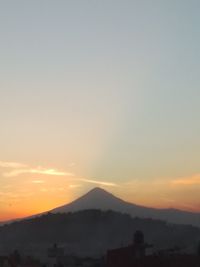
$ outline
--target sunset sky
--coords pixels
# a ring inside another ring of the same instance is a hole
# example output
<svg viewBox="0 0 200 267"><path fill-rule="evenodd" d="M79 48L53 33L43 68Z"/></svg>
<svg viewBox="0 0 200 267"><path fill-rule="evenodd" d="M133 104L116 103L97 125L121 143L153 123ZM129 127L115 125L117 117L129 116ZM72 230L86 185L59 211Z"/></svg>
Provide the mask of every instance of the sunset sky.
<svg viewBox="0 0 200 267"><path fill-rule="evenodd" d="M141 205L157 207L172 207L200 212L200 27L200 0L171 0L167 1L153 0L32 0L0 0L0 173L0 220L26 216L48 210L71 201L98 185L123 199Z"/></svg>

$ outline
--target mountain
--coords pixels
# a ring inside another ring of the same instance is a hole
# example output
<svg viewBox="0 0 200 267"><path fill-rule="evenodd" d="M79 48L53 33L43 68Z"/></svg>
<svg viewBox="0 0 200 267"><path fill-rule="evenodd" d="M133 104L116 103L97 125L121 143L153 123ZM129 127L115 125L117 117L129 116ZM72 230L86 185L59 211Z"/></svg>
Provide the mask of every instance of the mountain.
<svg viewBox="0 0 200 267"><path fill-rule="evenodd" d="M129 214L133 217L150 218L154 219L158 219L167 221L171 223L184 224L189 224L200 227L200 213L195 213L173 209L161 209L149 208L133 204L116 197L112 194L108 192L103 189L97 187L93 189L86 194L74 201L68 204L54 209L49 212L56 213L64 213L77 211L90 209L111 210L123 213Z"/></svg>
<svg viewBox="0 0 200 267"><path fill-rule="evenodd" d="M105 255L106 251L110 249L128 245L132 243L134 231L139 230L143 231L147 243L154 245L154 250L167 249L175 247L179 247L185 251L194 251L200 239L200 228L186 225L177 225L169 224L163 221L148 219L134 218L129 215L112 211L90 210L54 214L50 213L34 218L11 223L0 227L0 251L9 251L18 249L23 253L29 255L34 255L40 258L47 254L47 249L55 243L65 248L65 253L86 256L94 256Z"/></svg>

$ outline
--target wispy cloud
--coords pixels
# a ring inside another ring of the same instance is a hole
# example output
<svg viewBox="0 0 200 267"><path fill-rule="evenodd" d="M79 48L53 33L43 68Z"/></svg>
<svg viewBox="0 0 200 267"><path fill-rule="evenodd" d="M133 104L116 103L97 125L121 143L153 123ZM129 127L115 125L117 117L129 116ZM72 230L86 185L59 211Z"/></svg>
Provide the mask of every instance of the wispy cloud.
<svg viewBox="0 0 200 267"><path fill-rule="evenodd" d="M111 187L119 186L117 184L109 182L96 180L91 179L87 179L81 178L79 179L77 179L83 182L95 184L105 186L113 186Z"/></svg>
<svg viewBox="0 0 200 267"><path fill-rule="evenodd" d="M31 173L42 174L50 175L61 176L74 176L74 174L70 172L65 172L59 171L55 169L45 169L38 167L40 168L32 169L30 171Z"/></svg>
<svg viewBox="0 0 200 267"><path fill-rule="evenodd" d="M31 183L38 184L42 184L46 182L43 180L32 180Z"/></svg>
<svg viewBox="0 0 200 267"><path fill-rule="evenodd" d="M10 162L0 161L0 167L5 168L26 168L27 166L28 165L16 162Z"/></svg>
<svg viewBox="0 0 200 267"><path fill-rule="evenodd" d="M55 169L46 169L39 167L35 168L18 169L3 173L4 176L7 177L14 177L18 176L22 174L40 174L44 175L61 176L74 176L74 174L70 172L65 172L59 171Z"/></svg>
<svg viewBox="0 0 200 267"><path fill-rule="evenodd" d="M28 174L26 173L37 174L47 175L58 176L74 176L74 174L70 172L60 171L54 168L46 168L38 166L39 167L33 167L35 168L28 166L28 165L16 162L12 162L0 161L0 168L7 168L11 170L7 171L4 171L2 175L6 177L16 177L22 174Z"/></svg>
<svg viewBox="0 0 200 267"><path fill-rule="evenodd" d="M76 165L75 162L71 162L69 165L70 167L74 167Z"/></svg>
<svg viewBox="0 0 200 267"><path fill-rule="evenodd" d="M70 189L82 187L82 184L70 184L69 187Z"/></svg>
<svg viewBox="0 0 200 267"><path fill-rule="evenodd" d="M48 192L50 190L47 188L41 188L40 191L43 192Z"/></svg>
<svg viewBox="0 0 200 267"><path fill-rule="evenodd" d="M197 175L190 177L181 178L173 180L172 183L174 185L181 185L185 186L194 185L200 185L200 174L197 174Z"/></svg>
<svg viewBox="0 0 200 267"><path fill-rule="evenodd" d="M73 181L78 181L86 183L96 184L97 185L114 187L118 186L116 183L99 180L83 178L76 178L74 173L71 172L61 171L54 168L46 168L39 166L34 168L27 165L15 162L8 162L0 161L0 167L5 168L9 168L10 170L5 172L5 170L2 175L5 177L15 177L19 176L23 174L38 174L43 175L62 176L66 176L71 177ZM78 184L72 184L68 186L71 188L79 187L82 185ZM44 181L42 180L37 180L37 179L32 181L32 183L44 183ZM70 164L73 166L74 164L75 163Z"/></svg>

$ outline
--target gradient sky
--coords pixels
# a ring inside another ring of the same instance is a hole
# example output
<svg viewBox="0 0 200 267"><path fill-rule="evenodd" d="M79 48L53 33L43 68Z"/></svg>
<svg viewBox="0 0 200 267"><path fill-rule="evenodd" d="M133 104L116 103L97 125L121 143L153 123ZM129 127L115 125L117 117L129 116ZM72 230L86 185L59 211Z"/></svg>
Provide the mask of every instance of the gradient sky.
<svg viewBox="0 0 200 267"><path fill-rule="evenodd" d="M0 133L0 220L28 215L47 210L69 202L95 186L100 186L126 200L142 205L158 207L175 207L187 210L200 211L200 49L200 2L196 0L171 0L167 1L153 0L56 0L36 0L32 1L20 0L0 0Z"/></svg>

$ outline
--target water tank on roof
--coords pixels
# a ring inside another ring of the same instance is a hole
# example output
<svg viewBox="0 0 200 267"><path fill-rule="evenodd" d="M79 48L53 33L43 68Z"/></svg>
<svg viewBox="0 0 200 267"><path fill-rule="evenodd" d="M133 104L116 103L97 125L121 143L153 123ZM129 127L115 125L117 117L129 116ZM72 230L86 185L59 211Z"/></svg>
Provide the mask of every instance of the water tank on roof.
<svg viewBox="0 0 200 267"><path fill-rule="evenodd" d="M144 244L144 235L142 231L138 230L137 230L134 235L134 240L133 240L135 245L140 245Z"/></svg>

